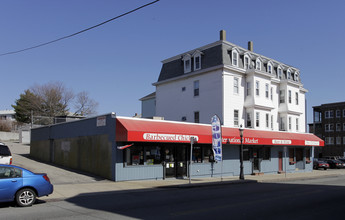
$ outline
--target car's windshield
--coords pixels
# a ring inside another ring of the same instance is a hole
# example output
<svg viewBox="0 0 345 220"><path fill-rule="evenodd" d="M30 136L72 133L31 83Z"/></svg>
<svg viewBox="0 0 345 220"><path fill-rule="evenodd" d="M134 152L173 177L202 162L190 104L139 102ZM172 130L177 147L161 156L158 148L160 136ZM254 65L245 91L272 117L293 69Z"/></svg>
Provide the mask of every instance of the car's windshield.
<svg viewBox="0 0 345 220"><path fill-rule="evenodd" d="M11 153L9 149L6 145L0 145L0 156L11 156Z"/></svg>

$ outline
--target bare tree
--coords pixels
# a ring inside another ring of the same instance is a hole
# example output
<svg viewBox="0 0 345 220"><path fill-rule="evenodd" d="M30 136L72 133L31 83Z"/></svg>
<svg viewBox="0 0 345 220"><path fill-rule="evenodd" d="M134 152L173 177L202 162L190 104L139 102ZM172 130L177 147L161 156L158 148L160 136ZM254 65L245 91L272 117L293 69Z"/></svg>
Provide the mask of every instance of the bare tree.
<svg viewBox="0 0 345 220"><path fill-rule="evenodd" d="M30 89L35 96L39 97L37 105L41 106L40 114L44 116L48 116L50 117L66 115L69 111L68 107L74 96L73 92L65 87L62 82L53 82L42 85L35 85Z"/></svg>
<svg viewBox="0 0 345 220"><path fill-rule="evenodd" d="M92 115L96 114L96 108L98 107L98 103L90 98L87 92L83 91L84 92L81 92L76 95L74 104L75 110L75 115L85 116Z"/></svg>

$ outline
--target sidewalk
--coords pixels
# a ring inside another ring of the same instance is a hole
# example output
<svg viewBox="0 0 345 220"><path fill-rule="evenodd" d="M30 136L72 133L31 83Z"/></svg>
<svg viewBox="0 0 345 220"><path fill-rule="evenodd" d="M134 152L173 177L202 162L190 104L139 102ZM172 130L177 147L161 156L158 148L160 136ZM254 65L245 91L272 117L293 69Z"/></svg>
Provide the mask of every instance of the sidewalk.
<svg viewBox="0 0 345 220"><path fill-rule="evenodd" d="M133 190L150 190L166 188L174 188L197 187L224 184L232 184L255 183L259 182L264 183L280 182L292 180L299 180L326 177L345 175L345 170L315 170L310 173L300 173L278 174L267 174L259 176L247 175L245 176L245 180L239 180L239 177L224 177L221 181L221 178L205 178L201 179L197 178L191 180L191 184L189 184L189 179L177 179L155 180L129 181L123 182L116 182L105 180L91 183L69 184L62 184L54 185L54 193L48 197L42 198L44 200L62 200L83 194L113 192L117 191L126 192Z"/></svg>
<svg viewBox="0 0 345 220"><path fill-rule="evenodd" d="M230 184L257 183L256 182L264 183L269 182L280 182L300 179L298 180L318 178L329 176L336 176L345 175L345 169L314 170L313 172L299 173L275 174L267 174L256 176L250 175L246 175L244 180L240 181L238 176L219 178L221 177L209 178L192 178L190 185L189 183L189 179L177 179L155 180L126 181L124 182L115 182L97 177L88 175L41 162L33 160L28 156L30 151L29 146L11 142L5 143L9 146L13 155L13 164L24 167L34 172L40 173L44 172L48 174L54 187L54 191L53 194L47 197L42 197L41 200L62 200L74 197L82 194L116 192L126 192L134 190L155 190L165 188L199 187L207 185Z"/></svg>

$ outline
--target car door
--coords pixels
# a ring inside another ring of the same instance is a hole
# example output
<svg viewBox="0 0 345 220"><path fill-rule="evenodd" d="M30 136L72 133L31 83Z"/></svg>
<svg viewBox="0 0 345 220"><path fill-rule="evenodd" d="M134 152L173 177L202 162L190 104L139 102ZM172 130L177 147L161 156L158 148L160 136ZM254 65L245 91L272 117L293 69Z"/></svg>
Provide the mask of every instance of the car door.
<svg viewBox="0 0 345 220"><path fill-rule="evenodd" d="M0 200L1 202L14 200L14 197L16 192L22 185L22 181L21 172L20 170L13 167L0 166Z"/></svg>

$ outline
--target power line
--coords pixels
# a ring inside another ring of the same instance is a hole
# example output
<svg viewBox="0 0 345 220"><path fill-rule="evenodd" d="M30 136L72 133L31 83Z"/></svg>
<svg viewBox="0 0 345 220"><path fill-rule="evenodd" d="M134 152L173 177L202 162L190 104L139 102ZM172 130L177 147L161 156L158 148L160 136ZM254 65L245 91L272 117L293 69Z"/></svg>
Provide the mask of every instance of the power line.
<svg viewBox="0 0 345 220"><path fill-rule="evenodd" d="M34 49L50 44L72 37L77 35L95 28L105 24L111 21L115 20L124 16L132 13L143 8L158 2L161 0L156 0L154 1L149 3L141 6L132 10L115 17L103 22L93 26L80 31L54 40L44 43L38 45L23 49L15 51L5 53L1 54L0 55L1 56L9 55L22 52L29 50Z"/></svg>

